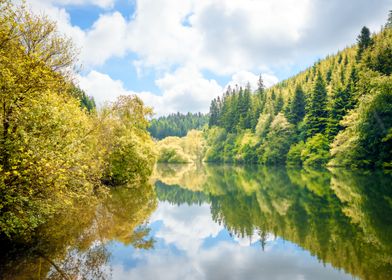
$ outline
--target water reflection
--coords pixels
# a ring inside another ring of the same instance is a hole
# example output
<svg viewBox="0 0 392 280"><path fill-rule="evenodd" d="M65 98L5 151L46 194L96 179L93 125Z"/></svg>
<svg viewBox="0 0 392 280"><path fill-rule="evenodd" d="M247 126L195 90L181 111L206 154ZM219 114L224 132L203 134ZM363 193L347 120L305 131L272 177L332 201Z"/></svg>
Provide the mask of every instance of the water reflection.
<svg viewBox="0 0 392 280"><path fill-rule="evenodd" d="M146 220L155 209L157 204L155 193L152 185L144 185L137 188L129 188L125 187L112 190L109 197L81 203L54 218L51 222L42 227L32 239L19 244L2 244L2 255L0 261L0 271L1 279L112 279L112 273L110 265L111 253L108 247L113 242L131 246L135 248L149 249L153 247L153 239L149 236L149 229L145 224Z"/></svg>
<svg viewBox="0 0 392 280"><path fill-rule="evenodd" d="M351 172L339 170L287 170L279 168L219 166L208 166L201 168L186 166L182 172L173 172L168 176L171 166L158 166L156 173L156 187L158 198L171 204L206 205L210 204L212 221L224 226L235 239L258 245L262 249L268 248L268 243L273 247L284 239L307 251L322 263L347 272L362 279L388 279L392 273L392 176L377 172ZM263 260L262 254L252 257L252 264L255 259L264 262L263 267L275 267L271 263L277 250L273 249L268 261ZM288 251L284 250L277 255L276 267L291 267L285 260ZM305 279L321 279L328 269L313 267L320 274L306 275ZM195 176L191 174L201 174L196 184L190 183L190 189L184 182ZM269 278L264 275L265 279L275 279L282 270L277 268L275 275L271 274ZM231 266L230 253L226 252L223 256ZM338 274L325 279L340 279L344 274ZM247 273L256 272L254 268L246 267ZM249 279L261 275L254 273L253 277L241 276ZM236 252L236 257L243 258L242 253ZM201 177L205 179L204 183L199 182ZM306 274L306 268L300 270ZM209 237L214 239L214 233Z"/></svg>
<svg viewBox="0 0 392 280"><path fill-rule="evenodd" d="M55 218L48 224L25 246L12 246L3 251L0 261L0 274L3 279L218 279L384 279L390 279L392 272L392 176L381 172L351 172L337 169L327 170L318 170L228 166L158 165L152 179L154 185L114 189L109 198L79 205Z"/></svg>

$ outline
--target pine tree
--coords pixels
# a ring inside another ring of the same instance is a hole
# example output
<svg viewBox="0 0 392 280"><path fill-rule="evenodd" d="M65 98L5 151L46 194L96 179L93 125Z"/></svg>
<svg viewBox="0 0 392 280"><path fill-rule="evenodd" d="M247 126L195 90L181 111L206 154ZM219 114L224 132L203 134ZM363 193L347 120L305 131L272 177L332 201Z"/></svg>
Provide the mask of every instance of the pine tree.
<svg viewBox="0 0 392 280"><path fill-rule="evenodd" d="M390 10L389 13L387 23L385 24L385 28L392 28L392 10Z"/></svg>
<svg viewBox="0 0 392 280"><path fill-rule="evenodd" d="M370 36L370 31L365 25L362 29L360 34L357 39L358 46L358 50L356 58L358 62L360 60L365 49L369 47L372 43L372 40Z"/></svg>
<svg viewBox="0 0 392 280"><path fill-rule="evenodd" d="M210 106L209 127L216 126L218 123L218 116L219 116L217 100L215 99L213 99Z"/></svg>
<svg viewBox="0 0 392 280"><path fill-rule="evenodd" d="M243 94L243 108L241 113L243 114L243 121L242 128L247 129L251 128L251 121L252 117L251 106L251 89L250 84L249 82Z"/></svg>
<svg viewBox="0 0 392 280"><path fill-rule="evenodd" d="M332 90L331 108L329 112L328 126L327 129L329 140L331 140L337 135L339 131L343 129L343 126L341 126L340 122L347 113L348 110L352 108L352 103L353 105L351 94L348 87L344 88L342 86L338 86Z"/></svg>
<svg viewBox="0 0 392 280"><path fill-rule="evenodd" d="M254 132L255 129L260 115L263 111L265 106L266 100L265 91L265 87L261 74L259 76L258 83L258 87L256 92L256 96L251 105L252 107L251 114L252 114L251 118L251 122L250 126Z"/></svg>
<svg viewBox="0 0 392 280"><path fill-rule="evenodd" d="M276 99L274 107L275 107L275 115L276 115L282 111L284 103L283 99L282 94L279 94Z"/></svg>
<svg viewBox="0 0 392 280"><path fill-rule="evenodd" d="M328 117L327 102L327 92L325 86L325 84L320 72L318 72L310 97L307 110L306 121L305 119L306 124L307 136L309 137L313 136L318 133L324 133L326 129Z"/></svg>
<svg viewBox="0 0 392 280"><path fill-rule="evenodd" d="M304 118L305 114L305 108L306 102L304 93L300 85L298 85L295 90L293 98L290 103L290 105L288 108L288 113L287 117L289 122L295 125L297 125Z"/></svg>

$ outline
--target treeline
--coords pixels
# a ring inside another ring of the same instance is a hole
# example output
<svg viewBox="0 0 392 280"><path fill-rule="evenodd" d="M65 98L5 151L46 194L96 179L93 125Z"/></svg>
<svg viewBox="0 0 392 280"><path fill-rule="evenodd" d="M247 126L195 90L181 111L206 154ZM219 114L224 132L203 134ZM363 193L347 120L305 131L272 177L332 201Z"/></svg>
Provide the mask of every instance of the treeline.
<svg viewBox="0 0 392 280"><path fill-rule="evenodd" d="M388 22L378 34L371 34L367 27L363 27L355 45L317 62L311 67L295 76L268 89L264 88L261 76L257 92L251 92L250 88L228 88L224 95L213 100L210 107L209 128L206 134L208 148L204 160L212 162L233 162L275 164L306 165L319 166L323 165L369 167L392 167L392 12Z"/></svg>
<svg viewBox="0 0 392 280"><path fill-rule="evenodd" d="M93 100L73 84L73 69L76 59L76 52L71 41L58 32L56 24L45 17L32 14L25 8L13 5L9 0L0 0L0 239L22 240L31 238L34 231L56 215L63 211L68 211L77 203L86 203L97 200L99 195L105 193L106 185L137 185L150 175L155 158L153 151L153 143L147 131L148 122L147 118L151 115L151 109L145 107L140 99L133 96L121 97L115 102L97 111Z"/></svg>
<svg viewBox="0 0 392 280"><path fill-rule="evenodd" d="M149 126L148 130L153 138L158 139L162 139L169 136L173 136L182 137L186 135L190 130L195 129L202 129L208 122L209 117L207 115L199 113L189 113L185 114L178 113L174 114L171 114L167 116L163 116L156 119L152 119Z"/></svg>

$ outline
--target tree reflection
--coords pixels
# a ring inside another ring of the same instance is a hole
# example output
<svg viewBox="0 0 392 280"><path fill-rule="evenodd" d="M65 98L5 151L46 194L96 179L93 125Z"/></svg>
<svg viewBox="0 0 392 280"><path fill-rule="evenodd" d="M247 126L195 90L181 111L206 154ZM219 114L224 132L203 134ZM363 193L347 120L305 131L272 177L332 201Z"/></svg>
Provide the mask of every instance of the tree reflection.
<svg viewBox="0 0 392 280"><path fill-rule="evenodd" d="M5 279L109 279L112 272L108 263L110 255L105 245L112 240L141 249L153 249L154 241L149 235L149 229L146 225L147 219L155 209L157 204L154 188L149 184L137 187L124 187L113 189L107 197L91 201L83 201L77 204L66 212L54 217L51 222L40 228L36 235L30 240L25 240L12 244L2 244L3 254L1 258L0 275Z"/></svg>
<svg viewBox="0 0 392 280"><path fill-rule="evenodd" d="M207 202L211 204L211 211L213 219L226 227L232 235L240 237L250 237L258 232L262 249L268 245L267 236L271 234L296 243L314 255L322 262L331 264L363 279L388 279L392 273L392 176L381 172L371 171L365 172L353 172L337 169L325 170L270 168L262 167L213 166L204 166L202 171L192 171L199 174L205 174L203 183L198 182L200 192L193 192L193 187L187 188L181 176L172 176L170 185L162 183L157 175L156 187L158 198L173 203L198 203Z"/></svg>

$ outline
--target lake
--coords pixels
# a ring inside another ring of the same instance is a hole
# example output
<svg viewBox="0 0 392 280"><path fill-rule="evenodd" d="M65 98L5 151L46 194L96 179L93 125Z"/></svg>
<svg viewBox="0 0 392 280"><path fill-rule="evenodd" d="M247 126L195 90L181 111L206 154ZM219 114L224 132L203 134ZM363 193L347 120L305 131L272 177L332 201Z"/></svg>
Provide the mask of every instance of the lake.
<svg viewBox="0 0 392 280"><path fill-rule="evenodd" d="M1 259L0 270L4 279L269 279L392 279L392 176L381 171L350 171L339 169L324 170L273 168L250 166L186 165L157 165L150 183L136 188L118 188L111 191L111 196L90 205L81 204L55 218L52 222L41 229L28 248L8 249Z"/></svg>

